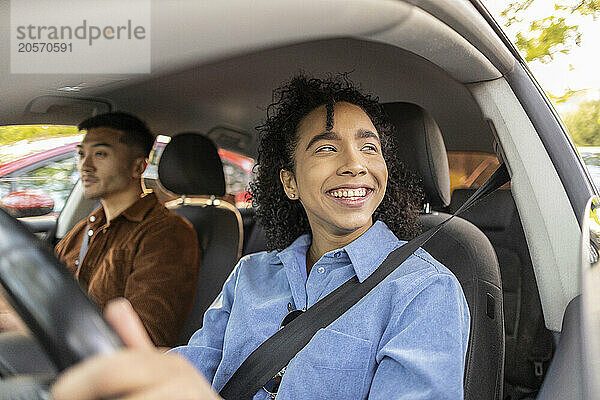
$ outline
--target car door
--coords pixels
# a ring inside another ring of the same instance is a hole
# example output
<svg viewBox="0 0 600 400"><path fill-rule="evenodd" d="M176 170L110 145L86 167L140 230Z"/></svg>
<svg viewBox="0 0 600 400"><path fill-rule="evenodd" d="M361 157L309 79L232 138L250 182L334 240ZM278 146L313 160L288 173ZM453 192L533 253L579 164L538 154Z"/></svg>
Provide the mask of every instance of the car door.
<svg viewBox="0 0 600 400"><path fill-rule="evenodd" d="M581 285L582 289L580 314L581 320L581 348L583 371L582 378L584 399L596 399L600 390L600 344L600 290L600 260L599 256L600 242L600 221L598 213L600 209L600 198L593 196L588 202L584 212L584 221L582 226L581 249Z"/></svg>

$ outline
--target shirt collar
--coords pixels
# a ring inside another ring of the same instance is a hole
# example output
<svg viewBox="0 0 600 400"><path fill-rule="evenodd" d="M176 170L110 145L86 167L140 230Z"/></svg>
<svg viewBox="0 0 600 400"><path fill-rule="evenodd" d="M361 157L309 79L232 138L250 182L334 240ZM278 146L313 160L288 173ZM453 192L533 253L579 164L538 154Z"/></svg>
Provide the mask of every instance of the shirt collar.
<svg viewBox="0 0 600 400"><path fill-rule="evenodd" d="M124 211L120 214L124 217L130 221L135 222L141 222L150 210L155 206L158 201L154 193L145 193L140 196L140 198Z"/></svg>
<svg viewBox="0 0 600 400"><path fill-rule="evenodd" d="M310 234L303 234L296 239L293 243L281 251L277 253L277 257L272 260L276 263L279 261L285 265L289 264L289 260L296 257L294 252L301 252L306 253L312 241Z"/></svg>
<svg viewBox="0 0 600 400"><path fill-rule="evenodd" d="M343 249L348 255L358 278L361 283L376 270L391 251L400 246L401 242L387 226L382 221L376 221L369 229L355 240L347 245Z"/></svg>
<svg viewBox="0 0 600 400"><path fill-rule="evenodd" d="M386 225L380 221L376 221L368 230L352 242L341 249L333 250L324 255L328 256L338 252L345 252L348 256L358 278L361 283L377 269L390 252L399 247L402 243ZM308 233L299 237L289 246L277 254L273 261L277 262L277 258L285 265L290 264L295 257L295 251L302 251L306 253L311 243L311 237Z"/></svg>
<svg viewBox="0 0 600 400"><path fill-rule="evenodd" d="M120 214L117 218L121 216L132 222L141 222L150 210L155 206L158 201L154 193L149 193L145 194L142 194L139 199L134 202L133 204ZM88 216L88 221L96 224L94 225L100 225L105 224L106 217L102 205Z"/></svg>

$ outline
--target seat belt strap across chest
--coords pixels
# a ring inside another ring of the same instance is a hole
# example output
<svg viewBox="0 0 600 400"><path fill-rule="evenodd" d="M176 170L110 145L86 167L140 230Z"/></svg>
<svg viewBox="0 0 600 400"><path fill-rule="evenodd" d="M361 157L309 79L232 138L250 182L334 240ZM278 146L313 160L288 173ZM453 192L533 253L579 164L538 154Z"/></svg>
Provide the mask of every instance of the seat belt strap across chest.
<svg viewBox="0 0 600 400"><path fill-rule="evenodd" d="M419 248L423 245L454 217L464 212L477 202L503 185L510 180L505 164L501 164L491 177L452 215L440 224L426 231L390 253L380 266L366 279L361 284L356 276L350 279L332 292L320 300L260 345L254 352L250 354L225 385L219 394L226 400L239 400L250 399L259 391L262 386L290 362L293 357L306 346L319 329L325 328L338 318L365 296Z"/></svg>
<svg viewBox="0 0 600 400"><path fill-rule="evenodd" d="M90 237L88 233L89 229L89 224L87 224L84 233L79 253L77 262L77 266L75 275L78 280L78 275L88 248L89 243L89 239Z"/></svg>

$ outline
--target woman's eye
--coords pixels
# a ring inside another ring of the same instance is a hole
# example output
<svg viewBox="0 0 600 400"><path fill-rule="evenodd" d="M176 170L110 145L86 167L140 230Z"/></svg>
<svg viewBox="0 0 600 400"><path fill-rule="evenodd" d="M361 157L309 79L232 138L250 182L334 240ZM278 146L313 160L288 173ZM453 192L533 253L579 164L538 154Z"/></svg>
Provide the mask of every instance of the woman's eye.
<svg viewBox="0 0 600 400"><path fill-rule="evenodd" d="M366 150L370 151L377 152L378 150L376 146L372 144L365 144L362 148L362 150Z"/></svg>
<svg viewBox="0 0 600 400"><path fill-rule="evenodd" d="M334 147L330 145L325 145L316 149L315 153L323 152L336 151L335 147Z"/></svg>
<svg viewBox="0 0 600 400"><path fill-rule="evenodd" d="M106 156L106 152L98 151L100 152L96 152L95 155L98 157L104 157Z"/></svg>

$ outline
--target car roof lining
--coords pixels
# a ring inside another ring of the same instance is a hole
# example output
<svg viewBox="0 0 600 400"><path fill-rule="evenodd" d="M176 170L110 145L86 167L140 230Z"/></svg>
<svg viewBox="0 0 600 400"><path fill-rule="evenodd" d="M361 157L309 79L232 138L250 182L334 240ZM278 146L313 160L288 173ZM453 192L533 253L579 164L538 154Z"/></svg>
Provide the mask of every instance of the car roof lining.
<svg viewBox="0 0 600 400"><path fill-rule="evenodd" d="M492 135L468 89L435 64L413 53L388 44L349 38L336 38L294 44L238 56L166 74L159 79L138 82L125 86L95 91L98 97L111 99L118 109L130 111L145 118L156 134L172 135L178 132L189 130L207 132L216 126L227 126L255 136L254 128L264 120L266 107L272 102L272 89L299 72L322 76L334 71L349 72L352 80L359 83L365 91L377 94L382 102L404 101L417 104L429 111L440 126L449 150L493 152ZM224 147L252 157L256 156L256 144L252 141L246 148Z"/></svg>
<svg viewBox="0 0 600 400"><path fill-rule="evenodd" d="M167 133L166 126L178 126L173 131L188 129L210 129L213 125L233 123L239 129L252 129L248 118L241 125L235 115L251 113L236 106L235 99L221 106L226 108L207 120L219 120L212 124L206 124L204 111L195 118L195 108L205 108L204 104L190 104L199 97L194 89L204 89L202 70L210 71L213 65L233 66L228 60L251 60L266 53L270 55L272 62L265 61L260 70L287 68L284 73L275 74L278 79L269 79L246 107L264 107L270 99L263 93L278 85L299 69L312 72L357 70L352 79L358 82L378 81L378 87L372 87L375 93L394 90L395 96L385 95L391 101L413 101L429 109L428 103L435 103L434 98L425 102L412 86L420 84L424 93L438 83L443 84L440 80L411 81L411 72L427 64L416 60L422 58L458 83L497 79L508 63L494 65L468 41L439 19L407 1L375 0L323 1L287 2L255 1L250 8L246 1L240 0L224 6L216 2L182 2L175 8L168 2L155 2L152 6L152 73L148 75L100 75L96 74L66 75L36 74L10 74L9 65L2 64L0 86L4 98L0 106L0 124L27 123L19 115L32 99L40 95L57 93L68 96L106 98L116 103L118 108L136 112L129 95L113 98L109 96L131 89L142 91L146 85L149 96L136 99L140 109L171 108L170 102L154 98L160 85L170 100L169 87L161 83L176 77L188 79L175 85L184 89L175 101L179 105L187 100L187 110L175 108L182 116L171 114L156 124L161 133ZM433 10L442 15L452 15L468 12L481 19L469 2L443 2ZM9 37L8 4L0 3L1 31ZM292 61L274 57L274 53L288 54L295 48L300 53L292 55L297 68L288 68ZM392 60L384 54L373 54L371 47L381 42L390 46L377 48L393 54ZM70 94L57 92L57 88L82 85L81 91ZM336 45L342 46L334 55L345 60L329 60L335 56L317 49L330 49ZM493 42L493 35L480 29L474 34L487 35L487 42ZM302 52L310 48L321 58L308 60L311 55ZM0 50L8 55L8 40L0 43ZM143 118L157 119L157 113L140 113ZM389 79L392 67L396 69L398 79ZM245 71L240 68L236 71L243 76L252 75L252 71ZM490 151L488 144L479 143L479 150ZM196 71L196 74L181 75L181 71ZM239 24L240 20L254 21L252 24ZM214 93L218 98L227 94ZM228 84L224 78L219 83ZM436 109L430 111L436 116Z"/></svg>

